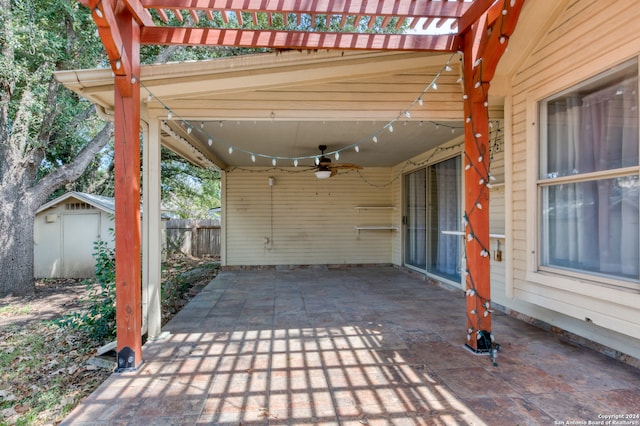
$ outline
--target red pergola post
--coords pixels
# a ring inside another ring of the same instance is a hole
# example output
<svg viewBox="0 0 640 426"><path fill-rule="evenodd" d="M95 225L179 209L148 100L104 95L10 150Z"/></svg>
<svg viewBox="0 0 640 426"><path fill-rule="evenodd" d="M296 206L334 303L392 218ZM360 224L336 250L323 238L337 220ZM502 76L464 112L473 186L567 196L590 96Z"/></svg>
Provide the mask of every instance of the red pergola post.
<svg viewBox="0 0 640 426"><path fill-rule="evenodd" d="M524 0L496 2L462 34L464 94L465 134L464 154L465 168L465 216L466 296L467 334L466 345L475 352L490 352L493 358L493 337L491 329L491 294L489 224L489 197L491 181L489 158L489 128L488 91L499 61L506 48L510 36L514 31Z"/></svg>
<svg viewBox="0 0 640 426"><path fill-rule="evenodd" d="M116 298L117 361L119 371L136 370L142 362L141 271L140 191L140 108L139 65L140 28L126 8L119 7L114 11L125 54L119 56L128 63L122 64L129 72L124 75L115 75L115 137L114 162L115 192Z"/></svg>
<svg viewBox="0 0 640 426"><path fill-rule="evenodd" d="M465 122L464 167L465 197L465 228L466 282L467 346L477 352L488 352L491 347L490 280L489 231L489 187L490 183L489 168L488 136L489 130L488 100L487 91L489 84L484 84L479 80L473 81L474 71L481 67L481 63L474 63L473 56L470 52L473 42L466 38L463 63L465 83L464 106Z"/></svg>

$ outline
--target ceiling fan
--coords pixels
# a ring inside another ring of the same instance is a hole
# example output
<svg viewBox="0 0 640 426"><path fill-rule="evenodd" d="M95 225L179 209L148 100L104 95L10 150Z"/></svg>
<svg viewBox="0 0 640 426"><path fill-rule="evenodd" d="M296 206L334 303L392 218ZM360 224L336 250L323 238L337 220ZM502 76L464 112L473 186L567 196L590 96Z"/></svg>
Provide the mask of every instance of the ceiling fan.
<svg viewBox="0 0 640 426"><path fill-rule="evenodd" d="M318 149L321 151L321 156L317 160L316 164L316 169L315 174L318 179L325 179L333 176L337 174L338 169L362 169L362 166L356 164L350 163L340 163L342 164L332 163L330 158L324 155L324 151L327 149L327 145L319 145Z"/></svg>

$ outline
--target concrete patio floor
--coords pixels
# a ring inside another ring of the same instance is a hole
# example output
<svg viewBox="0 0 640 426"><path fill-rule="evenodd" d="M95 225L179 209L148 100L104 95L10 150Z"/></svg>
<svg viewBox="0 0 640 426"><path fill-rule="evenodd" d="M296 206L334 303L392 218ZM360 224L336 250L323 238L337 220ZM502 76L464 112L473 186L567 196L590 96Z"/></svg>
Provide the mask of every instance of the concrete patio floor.
<svg viewBox="0 0 640 426"><path fill-rule="evenodd" d="M476 355L465 349L465 301L462 291L450 291L391 267L335 269L320 268L223 271L163 329L171 333L166 339L146 343L143 348L144 363L137 372L114 374L64 420L63 425L145 425L196 424L237 425L546 425L604 421L603 416L640 414L640 371L589 349L563 342L555 335L503 314L495 313L493 331L502 348L495 368L487 355ZM640 424L638 419L617 418L618 424Z"/></svg>

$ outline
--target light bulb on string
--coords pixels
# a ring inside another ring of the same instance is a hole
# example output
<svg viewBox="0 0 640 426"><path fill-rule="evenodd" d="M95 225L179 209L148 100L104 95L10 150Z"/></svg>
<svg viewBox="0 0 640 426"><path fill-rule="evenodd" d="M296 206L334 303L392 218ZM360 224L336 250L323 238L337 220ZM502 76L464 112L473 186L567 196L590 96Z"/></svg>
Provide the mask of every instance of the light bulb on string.
<svg viewBox="0 0 640 426"><path fill-rule="evenodd" d="M452 69L451 66L447 64L446 66L445 64L445 71L449 72L453 70Z"/></svg>
<svg viewBox="0 0 640 426"><path fill-rule="evenodd" d="M187 133L190 134L192 133L192 126L189 126L187 129Z"/></svg>
<svg viewBox="0 0 640 426"><path fill-rule="evenodd" d="M355 145L354 150L359 153L360 151L360 149L358 145Z"/></svg>
<svg viewBox="0 0 640 426"><path fill-rule="evenodd" d="M233 147L231 146L229 146L228 151L229 154L232 154L233 152Z"/></svg>
<svg viewBox="0 0 640 426"><path fill-rule="evenodd" d="M467 241L469 241L469 242L473 240L474 238L474 237L473 233L469 233L467 237Z"/></svg>
<svg viewBox="0 0 640 426"><path fill-rule="evenodd" d="M294 159L294 163L293 161L294 167L296 167L298 166L298 159Z"/></svg>
<svg viewBox="0 0 640 426"><path fill-rule="evenodd" d="M476 205L477 208L481 210L483 208L481 203L479 202L477 202Z"/></svg>
<svg viewBox="0 0 640 426"><path fill-rule="evenodd" d="M482 134L480 133L475 133L475 137L478 138L482 137Z"/></svg>
<svg viewBox="0 0 640 426"><path fill-rule="evenodd" d="M213 140L210 136L208 139L208 145L211 146L212 146Z"/></svg>
<svg viewBox="0 0 640 426"><path fill-rule="evenodd" d="M204 128L205 123L203 122L205 121L201 122L200 127L201 129Z"/></svg>
<svg viewBox="0 0 640 426"><path fill-rule="evenodd" d="M407 109L405 112L404 110L404 115L406 118L410 118L411 116L410 112Z"/></svg>
<svg viewBox="0 0 640 426"><path fill-rule="evenodd" d="M394 132L394 128L392 124L389 124L388 126L388 130L391 134L392 133Z"/></svg>
<svg viewBox="0 0 640 426"><path fill-rule="evenodd" d="M251 161L254 162L256 161L256 158L254 154L251 154Z"/></svg>
<svg viewBox="0 0 640 426"><path fill-rule="evenodd" d="M423 106L423 101L422 97L419 97L417 101L419 105L419 106Z"/></svg>
<svg viewBox="0 0 640 426"><path fill-rule="evenodd" d="M153 97L152 98L152 94L150 92L147 97L147 102L151 102Z"/></svg>
<svg viewBox="0 0 640 426"><path fill-rule="evenodd" d="M339 160L340 155L339 152L336 152L335 155L335 159L338 160Z"/></svg>
<svg viewBox="0 0 640 426"><path fill-rule="evenodd" d="M219 124L220 127L222 128L224 124L223 121L220 121Z"/></svg>
<svg viewBox="0 0 640 426"><path fill-rule="evenodd" d="M167 116L170 121L173 117L173 114L171 110L169 110Z"/></svg>
<svg viewBox="0 0 640 426"><path fill-rule="evenodd" d="M435 81L432 83L432 86L433 90L437 90L438 88L438 87Z"/></svg>
<svg viewBox="0 0 640 426"><path fill-rule="evenodd" d="M315 157L315 164L318 165L320 164L320 160L319 157Z"/></svg>
<svg viewBox="0 0 640 426"><path fill-rule="evenodd" d="M483 160L483 157L482 155L478 157L478 161L480 164Z"/></svg>
<svg viewBox="0 0 640 426"><path fill-rule="evenodd" d="M277 159L275 158L273 158L272 161L272 165L275 167L277 163Z"/></svg>
<svg viewBox="0 0 640 426"><path fill-rule="evenodd" d="M378 140L377 136L373 135L375 136L372 136L372 141L375 143L379 142L378 141Z"/></svg>

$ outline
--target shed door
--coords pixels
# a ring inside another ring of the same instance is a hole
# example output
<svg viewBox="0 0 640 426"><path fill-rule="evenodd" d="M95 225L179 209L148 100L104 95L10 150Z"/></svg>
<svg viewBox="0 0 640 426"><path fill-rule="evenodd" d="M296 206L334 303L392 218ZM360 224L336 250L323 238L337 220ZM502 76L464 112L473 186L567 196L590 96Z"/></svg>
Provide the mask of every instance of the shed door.
<svg viewBox="0 0 640 426"><path fill-rule="evenodd" d="M94 276L94 269L95 261L93 257L94 242L98 240L100 234L99 229L100 221L100 217L99 213L84 214L64 214L63 237L63 276L69 278L88 278Z"/></svg>

